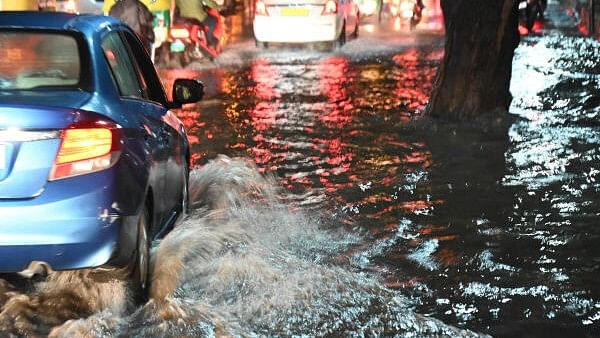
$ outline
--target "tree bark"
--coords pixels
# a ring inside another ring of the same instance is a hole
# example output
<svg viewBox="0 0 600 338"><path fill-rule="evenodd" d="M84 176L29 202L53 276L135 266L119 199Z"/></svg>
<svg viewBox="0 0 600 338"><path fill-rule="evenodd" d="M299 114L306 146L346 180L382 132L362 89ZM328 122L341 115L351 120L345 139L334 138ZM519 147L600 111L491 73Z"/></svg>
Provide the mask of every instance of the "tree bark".
<svg viewBox="0 0 600 338"><path fill-rule="evenodd" d="M518 8L515 0L441 0L441 5L444 16L446 33L445 53L443 61L437 73L426 112L429 116L452 120L471 120L488 113L499 114L506 114L512 98L509 90L514 52L519 43L518 22Z"/></svg>

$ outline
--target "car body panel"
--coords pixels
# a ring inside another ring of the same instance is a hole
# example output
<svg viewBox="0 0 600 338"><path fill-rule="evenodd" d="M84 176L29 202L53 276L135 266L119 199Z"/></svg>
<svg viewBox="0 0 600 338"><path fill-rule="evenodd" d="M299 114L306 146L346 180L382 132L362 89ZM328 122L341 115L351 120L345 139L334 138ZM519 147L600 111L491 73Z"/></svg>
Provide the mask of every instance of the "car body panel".
<svg viewBox="0 0 600 338"><path fill-rule="evenodd" d="M3 221L0 227L0 272L14 272L23 270L33 261L45 261L54 269L72 269L97 266L107 263L113 254L118 243L123 244L120 227L124 224L124 217L120 211L128 207L109 197L114 197L106 192L119 189L118 187L106 185L113 181L112 177L120 168L116 167L110 170L54 182L49 182L43 194L34 199L0 201L0 211ZM120 199L125 200L128 195L123 191Z"/></svg>
<svg viewBox="0 0 600 338"><path fill-rule="evenodd" d="M24 142L3 143L5 148L3 156L5 156L5 164L4 169L0 169L0 199L17 199L30 198L38 196L42 193L48 179L50 171L60 144L60 140L56 138L52 139Z"/></svg>
<svg viewBox="0 0 600 338"><path fill-rule="evenodd" d="M0 171L0 199L18 199L35 197L41 194L48 179L50 171L60 144L59 135L56 131L67 127L75 120L77 114L75 110L47 106L17 105L13 103L0 106L0 120L3 125L11 126L11 129L0 130L0 143L4 148L0 155L4 157Z"/></svg>
<svg viewBox="0 0 600 338"><path fill-rule="evenodd" d="M254 18L254 32L255 38L259 41L270 42L293 43L302 43L326 41L333 41L338 38L342 28L341 19L333 14L328 16L308 17L307 18L258 16Z"/></svg>

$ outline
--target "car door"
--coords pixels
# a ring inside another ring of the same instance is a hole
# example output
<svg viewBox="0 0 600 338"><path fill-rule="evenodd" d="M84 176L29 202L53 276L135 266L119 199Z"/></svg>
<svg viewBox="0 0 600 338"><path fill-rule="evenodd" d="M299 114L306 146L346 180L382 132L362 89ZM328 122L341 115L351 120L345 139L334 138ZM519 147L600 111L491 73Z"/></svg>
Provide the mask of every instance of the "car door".
<svg viewBox="0 0 600 338"><path fill-rule="evenodd" d="M146 94L148 101L145 117L160 126L161 140L168 152L164 168L165 187L163 191L164 197L161 201L165 203L166 217L174 217L181 201L180 195L182 186L182 180L184 173L184 166L187 170L188 164L186 160L187 142L184 126L172 110L168 109L167 99L161 82L150 58L143 46L133 33L123 30L122 35L123 39L128 45L134 65Z"/></svg>
<svg viewBox="0 0 600 338"><path fill-rule="evenodd" d="M142 142L146 151L150 156L150 161L146 164L150 166L149 181L152 186L154 194L154 220L154 226L160 225L173 207L174 197L179 181L175 174L169 171L170 161L174 160L174 153L179 146L175 144L173 128L163 122L163 117L167 113L166 102L164 98L164 91L162 102L157 102L151 99L146 80L141 74L138 62L132 51L132 47L127 40L128 31L121 31L115 30L106 36L102 42L102 48L108 61L114 79L118 87L122 112L143 137ZM150 231L155 232L157 228Z"/></svg>

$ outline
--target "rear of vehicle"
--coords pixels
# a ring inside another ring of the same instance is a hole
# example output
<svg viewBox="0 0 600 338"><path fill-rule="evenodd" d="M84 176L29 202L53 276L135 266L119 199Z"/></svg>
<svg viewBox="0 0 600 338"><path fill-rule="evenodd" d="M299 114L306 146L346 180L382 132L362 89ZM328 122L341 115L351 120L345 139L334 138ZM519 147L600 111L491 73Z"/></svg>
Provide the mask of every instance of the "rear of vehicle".
<svg viewBox="0 0 600 338"><path fill-rule="evenodd" d="M92 98L90 57L86 53L86 43L83 35L73 32L53 30L0 28L0 220L0 272L20 272L34 262L43 261L56 270L74 269L100 266L120 255L119 251L126 247L121 264L125 264L135 250L136 237L126 233L123 226L136 211L136 195L143 195L144 186L130 173L140 169L132 166L122 155L126 131L106 116L76 108Z"/></svg>
<svg viewBox="0 0 600 338"><path fill-rule="evenodd" d="M253 24L254 35L257 43L271 42L284 43L299 43L329 41L334 41L339 38L344 28L345 19L339 1L333 0L257 0L255 4L255 14Z"/></svg>

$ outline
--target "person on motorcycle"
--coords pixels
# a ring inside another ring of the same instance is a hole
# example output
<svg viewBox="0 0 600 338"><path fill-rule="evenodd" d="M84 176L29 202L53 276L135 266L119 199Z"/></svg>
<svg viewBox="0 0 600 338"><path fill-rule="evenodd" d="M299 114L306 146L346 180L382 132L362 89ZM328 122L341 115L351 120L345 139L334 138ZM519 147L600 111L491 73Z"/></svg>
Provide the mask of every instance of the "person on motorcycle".
<svg viewBox="0 0 600 338"><path fill-rule="evenodd" d="M179 15L182 17L195 19L208 28L207 41L208 44L211 48L216 49L218 42L218 40L214 33L218 22L217 18L209 13L206 7L219 11L220 7L214 0L176 0L176 6L179 11Z"/></svg>
<svg viewBox="0 0 600 338"><path fill-rule="evenodd" d="M412 18L411 16L410 24L411 30L421 21L422 17L422 12L425 7L423 0L416 0L413 9Z"/></svg>
<svg viewBox="0 0 600 338"><path fill-rule="evenodd" d="M146 5L139 0L119 0L111 7L108 14L119 19L131 27L138 36L142 42L147 51L151 54L152 47L155 37L153 27L153 15Z"/></svg>

